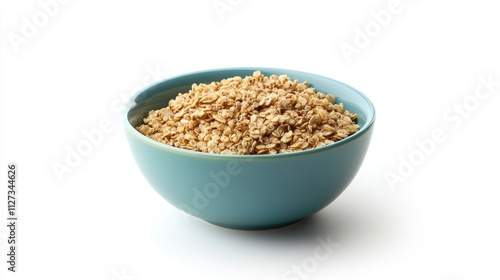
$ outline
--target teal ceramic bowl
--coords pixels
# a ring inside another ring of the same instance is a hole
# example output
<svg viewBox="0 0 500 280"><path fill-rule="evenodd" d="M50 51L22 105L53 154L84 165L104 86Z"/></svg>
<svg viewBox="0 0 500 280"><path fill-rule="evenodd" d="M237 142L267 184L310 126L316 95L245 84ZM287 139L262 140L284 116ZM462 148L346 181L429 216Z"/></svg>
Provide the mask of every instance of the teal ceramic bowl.
<svg viewBox="0 0 500 280"><path fill-rule="evenodd" d="M314 214L328 205L344 191L356 175L363 161L371 139L375 117L374 107L369 99L359 91L345 84L323 76L291 70L271 68L229 68L201 71L173 77L160 82L144 90L132 99L124 117L124 125L130 148L140 170L151 186L167 201L181 210L215 225L239 229L266 229L284 226L296 222ZM343 102L346 109L358 115L358 123L361 127L360 131L345 139L323 147L292 153L273 155L218 155L191 151L173 147L151 140L137 131L134 127L140 125L150 110L157 109L167 106L168 101L183 92L187 92L193 83L208 83L235 76L249 76L256 70L260 70L265 76L287 74L292 80L307 81L320 92L333 94L338 102Z"/></svg>

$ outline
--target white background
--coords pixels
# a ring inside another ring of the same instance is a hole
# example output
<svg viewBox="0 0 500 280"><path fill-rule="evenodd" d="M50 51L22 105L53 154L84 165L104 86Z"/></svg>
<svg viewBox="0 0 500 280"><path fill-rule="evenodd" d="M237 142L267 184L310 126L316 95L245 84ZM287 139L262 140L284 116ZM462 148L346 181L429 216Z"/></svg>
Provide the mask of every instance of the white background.
<svg viewBox="0 0 500 280"><path fill-rule="evenodd" d="M0 279L137 279L280 279L295 266L304 271L303 279L434 279L439 280L500 279L500 208L498 110L500 103L500 85L496 85L488 96L474 97L475 88L481 87L480 77L500 82L499 9L487 1L401 1L382 27L373 16L388 8L390 0L358 1L221 1L79 1L53 2L47 13L42 6L50 0L2 1L1 85L2 123L1 182ZM316 73L345 82L365 93L375 104L377 116L373 139L365 161L355 180L337 200L310 219L283 229L263 231L241 231L219 228L194 218L188 218L157 195L143 178L133 160L125 139L117 107L135 91L160 79L196 70L231 66L280 67ZM6 169L9 162L18 162L18 272L14 274L6 270ZM101 121L110 122L112 127L82 160L58 179L53 164L65 164L69 149L74 149L86 139L83 132L98 129ZM435 129L443 131L445 139L422 158L416 142L430 137ZM318 238L333 240L339 247L329 252L327 260L315 260L314 250L319 246ZM412 154L417 163L413 171L398 172L402 160L408 160ZM357 47L356 53L345 56L341 44ZM386 178L389 173L399 176L405 181L390 184ZM364 43L357 29L369 28L370 36ZM457 111L465 100L467 106L462 117ZM288 279L302 279L299 275L287 274ZM28 22L37 24L33 31Z"/></svg>

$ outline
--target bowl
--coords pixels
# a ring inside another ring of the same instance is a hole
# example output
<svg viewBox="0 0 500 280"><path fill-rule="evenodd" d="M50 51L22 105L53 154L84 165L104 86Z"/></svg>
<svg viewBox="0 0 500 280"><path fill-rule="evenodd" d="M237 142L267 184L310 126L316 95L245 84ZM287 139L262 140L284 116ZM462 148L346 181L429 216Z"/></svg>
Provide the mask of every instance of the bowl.
<svg viewBox="0 0 500 280"><path fill-rule="evenodd" d="M123 117L124 127L131 151L142 174L157 193L178 209L213 224L224 227L239 229L266 229L280 227L294 223L312 215L327 206L344 191L356 175L362 164L371 140L375 117L375 109L370 100L356 89L343 83L323 76L292 70L273 68L254 68L247 67L204 70L172 77L155 84L145 89L132 98ZM192 83L208 83L236 76L250 76L257 69L267 76L286 74L293 80L306 81L319 92L334 94L337 102L344 102L344 108L358 115L357 121L361 128L358 132L340 141L322 147L291 153L268 155L226 155L197 152L169 146L150 139L138 132L135 127L141 124L149 111L167 106L169 100L175 98L178 94L190 91Z"/></svg>

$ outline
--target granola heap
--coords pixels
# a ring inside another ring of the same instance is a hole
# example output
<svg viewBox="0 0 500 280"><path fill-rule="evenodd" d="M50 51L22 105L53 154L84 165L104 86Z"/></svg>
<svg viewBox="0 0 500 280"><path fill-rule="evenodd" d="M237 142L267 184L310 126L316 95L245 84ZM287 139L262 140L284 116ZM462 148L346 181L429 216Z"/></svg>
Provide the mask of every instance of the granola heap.
<svg viewBox="0 0 500 280"><path fill-rule="evenodd" d="M193 84L188 93L181 93L174 99L170 100L167 107L150 111L143 124L137 127L139 132L156 141L172 146L195 151L219 154L251 155L274 154L300 151L327 145L345 138L357 132L361 128L356 123L357 115L345 110L342 103L336 105L334 95L318 92L306 82L293 81L286 75L275 75L265 76L259 71L255 71L252 76L242 78L238 76L207 84Z"/></svg>

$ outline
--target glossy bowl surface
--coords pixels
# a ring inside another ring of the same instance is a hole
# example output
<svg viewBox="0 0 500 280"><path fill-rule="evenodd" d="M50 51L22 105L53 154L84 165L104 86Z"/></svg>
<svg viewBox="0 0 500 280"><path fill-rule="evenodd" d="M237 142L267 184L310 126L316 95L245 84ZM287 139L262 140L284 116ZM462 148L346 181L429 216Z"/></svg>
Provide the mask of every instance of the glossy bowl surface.
<svg viewBox="0 0 500 280"><path fill-rule="evenodd" d="M279 227L299 221L319 211L328 205L344 191L356 175L361 166L371 139L375 117L375 110L370 100L357 90L345 84L323 76L292 70L272 68L247 68L211 69L172 77L151 86L136 95L130 103L123 117L126 134L133 155L140 170L151 186L166 200L181 210L206 221L220 226L241 229L262 229ZM265 76L286 74L293 80L306 81L319 92L334 94L337 102L342 102L347 110L358 115L358 123L361 127L360 131L345 139L323 147L292 153L273 155L219 155L190 151L169 146L152 140L139 133L134 127L140 125L150 110L157 109L167 106L168 101L181 93L187 92L193 83L208 83L231 77L252 75L255 70L260 70Z"/></svg>

